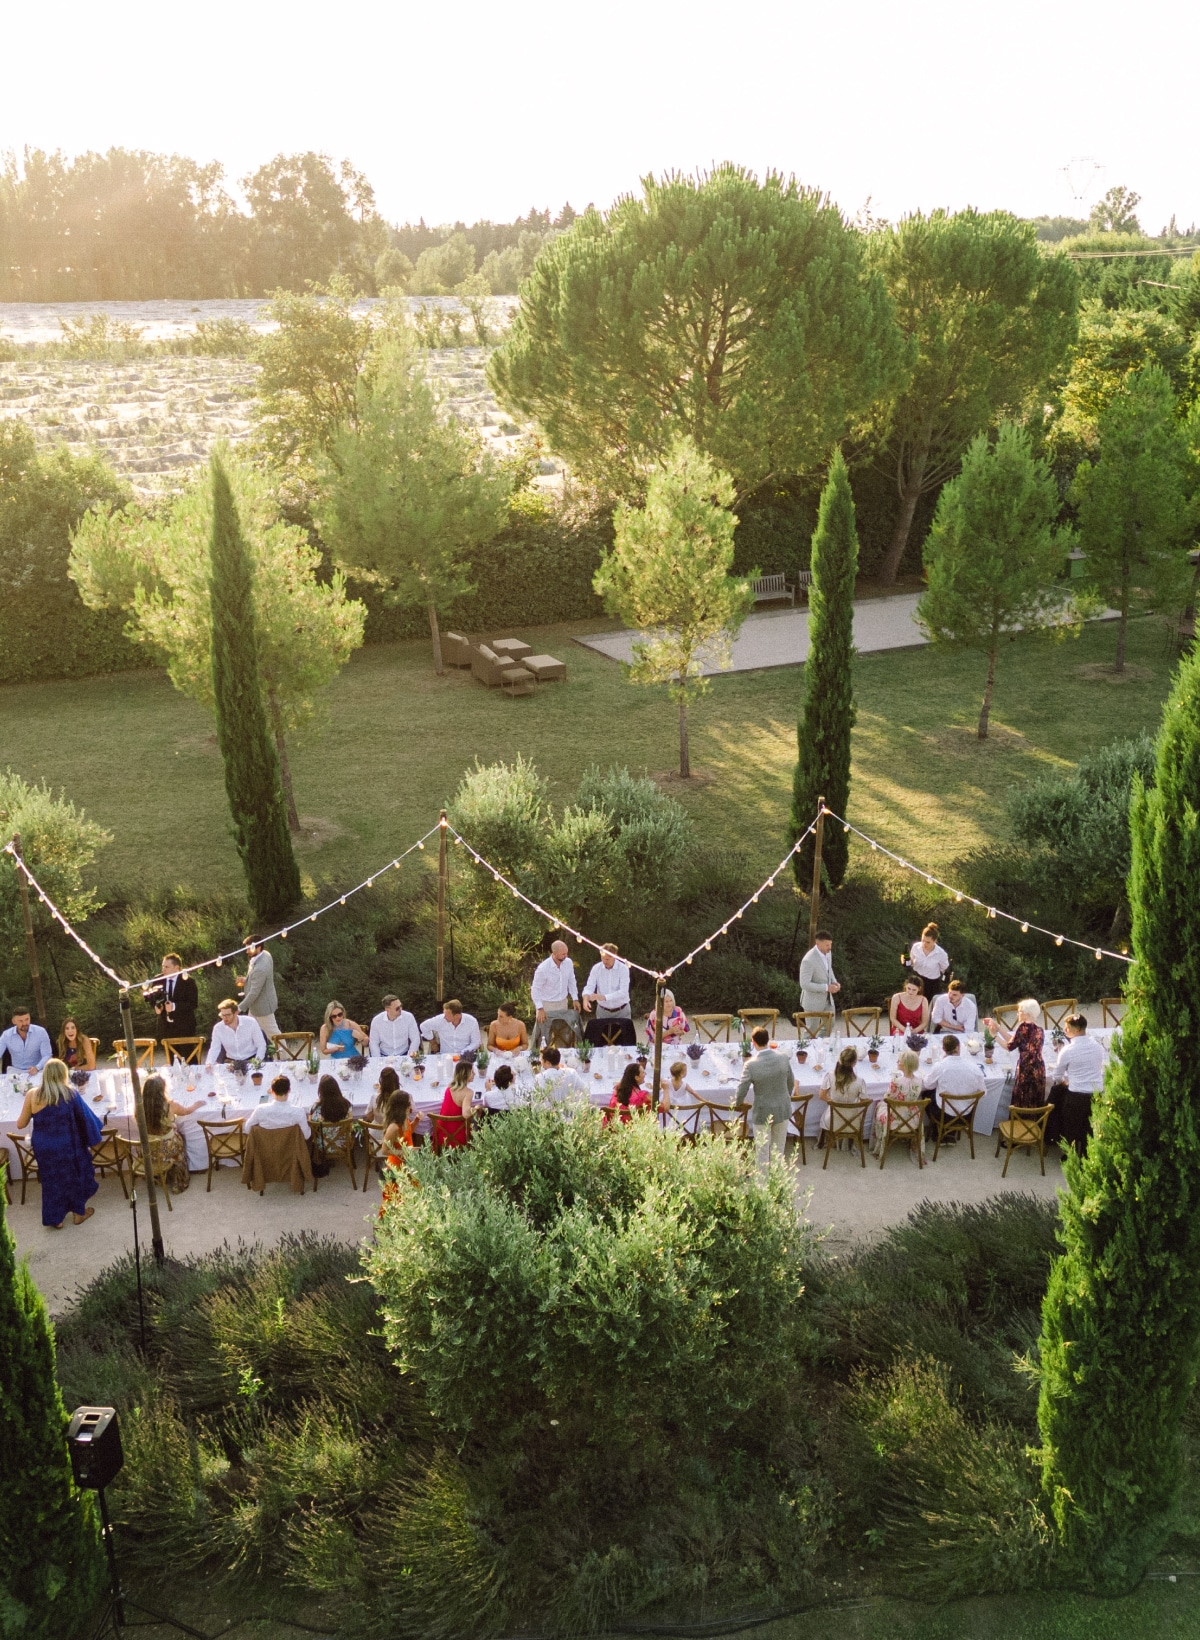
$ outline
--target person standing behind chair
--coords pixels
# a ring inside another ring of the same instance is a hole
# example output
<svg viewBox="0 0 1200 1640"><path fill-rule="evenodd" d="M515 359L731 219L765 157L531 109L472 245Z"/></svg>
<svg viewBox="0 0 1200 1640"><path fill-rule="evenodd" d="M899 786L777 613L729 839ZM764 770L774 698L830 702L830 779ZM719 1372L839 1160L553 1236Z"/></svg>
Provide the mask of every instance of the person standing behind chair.
<svg viewBox="0 0 1200 1640"><path fill-rule="evenodd" d="M582 1007L586 1015L595 1004L595 1034L588 1033L591 1040L603 1043L602 1028L618 1022L628 1022L608 1032L612 1038L626 1046L636 1043L636 1034L633 1028L630 995L630 971L628 965L618 959L616 944L608 943L601 947L601 958L591 969L583 992Z"/></svg>
<svg viewBox="0 0 1200 1640"><path fill-rule="evenodd" d="M416 1053L420 1051L421 1034L414 1015L403 1008L401 1001L395 994L389 993L382 998L382 1011L373 1017L369 1030L369 1057L400 1057Z"/></svg>
<svg viewBox="0 0 1200 1640"><path fill-rule="evenodd" d="M98 1188L90 1151L102 1138L102 1123L81 1099L69 1081L67 1068L61 1060L49 1058L43 1067L41 1085L27 1093L15 1126L21 1130L33 1121L31 1140L42 1191L42 1224L49 1228L62 1229L68 1210L78 1226L93 1215L95 1209L86 1205Z"/></svg>
<svg viewBox="0 0 1200 1640"><path fill-rule="evenodd" d="M53 1049L49 1035L42 1026L32 1023L29 1007L18 1004L13 1008L11 1026L0 1035L0 1071L27 1072L40 1071L53 1056Z"/></svg>
<svg viewBox="0 0 1200 1640"><path fill-rule="evenodd" d="M536 1047L549 1037L550 1026L556 1019L565 1022L573 1032L577 1032L579 995L574 965L565 942L557 939L552 945L550 955L537 966L531 984L531 996L536 1015L532 1044Z"/></svg>
<svg viewBox="0 0 1200 1640"><path fill-rule="evenodd" d="M787 1131L791 1113L791 1096L796 1085L789 1057L769 1047L770 1035L766 1028L758 1027L752 1034L752 1042L757 1051L754 1057L746 1062L736 1095L736 1102L743 1105L748 1093L753 1092L750 1122L755 1144L757 1169L760 1181L767 1178L773 1153L782 1159L786 1152Z"/></svg>
<svg viewBox="0 0 1200 1640"><path fill-rule="evenodd" d="M919 941L913 942L910 948L910 964L921 983L924 996L931 1001L942 991L946 974L950 966L949 956L938 942L940 932L937 924L931 922L925 926Z"/></svg>
<svg viewBox="0 0 1200 1640"><path fill-rule="evenodd" d="M249 937L244 943L249 962L246 974L237 981L244 988L238 1012L254 1019L268 1039L280 1031L274 1014L278 1004L272 957L267 949Z"/></svg>
<svg viewBox="0 0 1200 1640"><path fill-rule="evenodd" d="M161 979L145 991L145 999L153 1004L156 1017L155 1038L160 1042L166 1038L179 1037L193 1037L197 1035L198 986L194 979L182 973L182 959L174 952L163 955L161 966Z"/></svg>
<svg viewBox="0 0 1200 1640"><path fill-rule="evenodd" d="M819 930L813 946L801 960L799 976L801 1011L805 1013L836 1012L836 997L841 988L834 973L831 957L832 937L827 931Z"/></svg>
<svg viewBox="0 0 1200 1640"><path fill-rule="evenodd" d="M1080 1156L1085 1155L1091 1132L1091 1110L1093 1094L1102 1088L1104 1080L1104 1054L1099 1042L1087 1036L1086 1016L1076 1014L1063 1021L1067 1042L1059 1052L1052 1079L1054 1093L1061 1093L1061 1114L1058 1118L1057 1132L1047 1137L1058 1137L1072 1145Z"/></svg>

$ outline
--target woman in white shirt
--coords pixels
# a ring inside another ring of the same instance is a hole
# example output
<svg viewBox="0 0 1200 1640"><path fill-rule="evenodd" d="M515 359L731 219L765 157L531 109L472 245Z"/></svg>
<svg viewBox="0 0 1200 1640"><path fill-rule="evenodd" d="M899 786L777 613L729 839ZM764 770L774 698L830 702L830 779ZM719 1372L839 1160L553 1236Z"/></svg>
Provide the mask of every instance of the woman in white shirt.
<svg viewBox="0 0 1200 1640"><path fill-rule="evenodd" d="M910 949L910 963L914 972L920 979L924 995L931 1000L941 990L950 965L949 956L939 943L939 926L931 922L923 930L920 940L913 943Z"/></svg>
<svg viewBox="0 0 1200 1640"><path fill-rule="evenodd" d="M834 1067L826 1073L822 1081L819 1095L824 1107L821 1114L821 1128L827 1130L830 1125L831 1115L830 1102L851 1103L864 1099L866 1095L865 1085L857 1075L857 1050L853 1045L843 1048Z"/></svg>

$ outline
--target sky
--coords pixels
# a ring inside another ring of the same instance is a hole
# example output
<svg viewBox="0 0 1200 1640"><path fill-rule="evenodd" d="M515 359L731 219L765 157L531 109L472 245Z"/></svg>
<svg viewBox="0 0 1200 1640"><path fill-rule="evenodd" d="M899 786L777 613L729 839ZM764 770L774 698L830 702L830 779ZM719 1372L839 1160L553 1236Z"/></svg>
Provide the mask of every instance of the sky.
<svg viewBox="0 0 1200 1640"><path fill-rule="evenodd" d="M61 0L46 9L8 4L1 37L7 66L0 95L0 150L142 148L219 160L234 181L277 153L312 149L350 160L368 176L389 221L509 220L535 206L607 206L648 172L693 171L730 158L759 172L779 169L827 192L853 218L870 198L872 214L890 219L939 206L1082 216L1106 188L1120 182L1142 194L1141 225L1156 234L1174 212L1181 226L1200 221L1200 180L1192 83L1200 51L1200 6L1193 0L1010 0L1003 6L970 0L842 0L841 6L804 0L621 0L561 6L542 1L339 7L302 0L209 0L202 6L164 6L160 0ZM1063 169L1080 158L1091 187L1076 201Z"/></svg>

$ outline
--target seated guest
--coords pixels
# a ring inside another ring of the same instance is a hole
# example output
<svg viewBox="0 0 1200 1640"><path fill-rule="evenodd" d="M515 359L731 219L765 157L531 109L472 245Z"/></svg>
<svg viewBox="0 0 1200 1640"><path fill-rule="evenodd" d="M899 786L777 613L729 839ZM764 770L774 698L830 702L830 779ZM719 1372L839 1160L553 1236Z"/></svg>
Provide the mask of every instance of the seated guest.
<svg viewBox="0 0 1200 1640"><path fill-rule="evenodd" d="M444 1054L460 1055L477 1052L481 1043L481 1033L477 1018L463 1011L462 1003L456 999L451 999L446 1002L440 1015L436 1015L422 1022L420 1029L422 1038L432 1041L436 1038L438 1043L437 1051Z"/></svg>
<svg viewBox="0 0 1200 1640"><path fill-rule="evenodd" d="M383 1218L386 1208L398 1200L406 1182L415 1185L415 1178L406 1172L408 1153L414 1143L413 1132L420 1118L413 1107L410 1092L398 1089L390 1095L382 1116L384 1131L381 1146L379 1171L383 1172L384 1182L379 1217ZM406 1177L397 1177L402 1172Z"/></svg>
<svg viewBox="0 0 1200 1640"><path fill-rule="evenodd" d="M318 1085L318 1096L309 1113L311 1118L330 1123L337 1123L347 1119L351 1114L351 1106L346 1099L336 1078L330 1074L321 1075ZM387 1067L382 1075L388 1074ZM391 1076L395 1078L395 1073L391 1071Z"/></svg>
<svg viewBox="0 0 1200 1640"><path fill-rule="evenodd" d="M670 990L663 990L663 1043L681 1041L689 1032L691 1028L686 1016L676 1003L674 995ZM646 1027L647 1042L653 1043L655 1039L655 1030L656 1016L653 1011L647 1016Z"/></svg>
<svg viewBox="0 0 1200 1640"><path fill-rule="evenodd" d="M28 1090L15 1125L21 1131L32 1121L31 1143L36 1161L41 1191L42 1224L53 1229L62 1229L69 1210L77 1226L93 1215L95 1209L86 1204L98 1189L90 1148L102 1139L102 1123L69 1082L67 1066L51 1057L43 1064L41 1086ZM27 1021L29 1011L21 1010Z"/></svg>
<svg viewBox="0 0 1200 1640"><path fill-rule="evenodd" d="M472 1087L475 1070L473 1059L462 1059L455 1067L453 1078L444 1095L442 1105L433 1124L435 1134L442 1147L462 1147L468 1143L471 1117L474 1109Z"/></svg>
<svg viewBox="0 0 1200 1640"><path fill-rule="evenodd" d="M918 1074L920 1061L918 1055L910 1049L904 1049L897 1055L896 1066L889 1085L887 1098L897 1101L915 1102L921 1098L922 1089ZM871 1148L874 1154L878 1155L890 1121L890 1113L885 1099L878 1102L875 1109L872 1133ZM914 1141L913 1155L915 1159L916 1151Z"/></svg>
<svg viewBox="0 0 1200 1640"><path fill-rule="evenodd" d="M586 1094L586 1084L574 1071L561 1065L561 1056L559 1048L548 1046L541 1050L542 1071L536 1075L534 1086L538 1092L555 1100L561 1100L573 1094Z"/></svg>
<svg viewBox="0 0 1200 1640"><path fill-rule="evenodd" d="M971 1034L976 1028L978 1017L975 1001L966 995L961 981L955 979L950 981L947 991L936 996L932 1004L930 1022L934 1033Z"/></svg>
<svg viewBox="0 0 1200 1640"><path fill-rule="evenodd" d="M651 1103L650 1094L641 1086L644 1065L639 1060L627 1065L609 1100L609 1110L617 1112L621 1123L629 1123L632 1109L648 1109ZM608 1127L611 1118L606 1111L601 1126Z"/></svg>
<svg viewBox="0 0 1200 1640"><path fill-rule="evenodd" d="M343 1005L337 1001L331 1001L327 1006L320 1034L320 1047L322 1056L333 1058L346 1058L356 1053L367 1054L369 1049L369 1039L367 1033L355 1022L347 1018Z"/></svg>
<svg viewBox="0 0 1200 1640"><path fill-rule="evenodd" d="M164 1165L169 1189L178 1192L188 1188L190 1181L184 1136L176 1127L176 1119L191 1115L205 1103L200 1099L185 1107L168 1097L164 1078L152 1074L143 1085L143 1100L148 1134L160 1141L158 1148Z"/></svg>
<svg viewBox="0 0 1200 1640"><path fill-rule="evenodd" d="M904 982L901 992L893 994L889 1003L890 1034L904 1036L915 1030L923 1034L928 1030L930 1003L921 993L918 979L909 976Z"/></svg>
<svg viewBox="0 0 1200 1640"><path fill-rule="evenodd" d="M91 1038L81 1032L75 1019L71 1017L64 1020L57 1042L58 1056L71 1069L95 1070L96 1066L95 1048Z"/></svg>
<svg viewBox="0 0 1200 1640"><path fill-rule="evenodd" d="M953 1110L953 1098L985 1093L985 1081L982 1068L975 1059L961 1054L958 1036L954 1034L944 1034L941 1059L927 1070L922 1080L922 1088L932 1095L932 1104L946 1111L948 1098Z"/></svg>
<svg viewBox="0 0 1200 1640"><path fill-rule="evenodd" d="M515 1052L527 1048L529 1040L526 1026L516 1015L517 1003L507 1002L498 1005L496 1019L489 1024L487 1046L490 1051Z"/></svg>
<svg viewBox="0 0 1200 1640"><path fill-rule="evenodd" d="M404 1010L400 998L390 993L382 997L382 1011L372 1018L369 1033L369 1057L400 1057L416 1053L420 1050L421 1036L415 1017L411 1012Z"/></svg>
<svg viewBox="0 0 1200 1640"><path fill-rule="evenodd" d="M857 1049L851 1045L842 1049L833 1068L825 1074L820 1087L819 1096L824 1105L820 1125L823 1130L828 1130L831 1123L831 1103L852 1103L866 1098L865 1085L857 1075Z"/></svg>
<svg viewBox="0 0 1200 1640"><path fill-rule="evenodd" d="M693 1099L697 1096L686 1080L688 1067L685 1061L679 1060L671 1064L669 1068L670 1082L660 1090L660 1108L669 1109L673 1099L677 1100L685 1094Z"/></svg>
<svg viewBox="0 0 1200 1640"><path fill-rule="evenodd" d="M300 1107L289 1104L290 1082L288 1076L280 1075L273 1079L270 1086L271 1098L268 1102L254 1107L243 1123L245 1132L256 1126L268 1129L279 1129L294 1125L300 1128L305 1139L311 1136L310 1124L304 1111Z"/></svg>
<svg viewBox="0 0 1200 1640"><path fill-rule="evenodd" d="M393 1093L400 1090L400 1082L398 1074L391 1066L385 1066L381 1071L374 1098L368 1106L367 1121L376 1122L381 1120Z"/></svg>
<svg viewBox="0 0 1200 1640"><path fill-rule="evenodd" d="M40 1071L54 1054L49 1035L43 1027L32 1023L29 1007L18 1004L13 1008L11 1027L0 1034L0 1073L9 1071L26 1073Z"/></svg>
<svg viewBox="0 0 1200 1640"><path fill-rule="evenodd" d="M218 1004L219 1021L214 1027L209 1050L205 1062L207 1067L225 1061L246 1062L254 1058L265 1059L267 1052L266 1038L256 1020L239 1014L237 1001L226 998Z"/></svg>
<svg viewBox="0 0 1200 1640"><path fill-rule="evenodd" d="M1061 1099L1061 1115L1058 1131L1062 1140L1073 1145L1079 1155L1084 1155L1091 1132L1091 1107L1093 1094L1102 1088L1104 1080L1104 1054L1099 1042L1087 1036L1087 1020L1082 1014L1066 1018L1064 1025L1067 1041L1060 1051L1052 1075L1057 1105Z"/></svg>
<svg viewBox="0 0 1200 1640"><path fill-rule="evenodd" d="M488 1079L486 1086L494 1087L497 1092L506 1092L512 1088L514 1080L514 1074L511 1065L502 1064L497 1067L493 1078Z"/></svg>

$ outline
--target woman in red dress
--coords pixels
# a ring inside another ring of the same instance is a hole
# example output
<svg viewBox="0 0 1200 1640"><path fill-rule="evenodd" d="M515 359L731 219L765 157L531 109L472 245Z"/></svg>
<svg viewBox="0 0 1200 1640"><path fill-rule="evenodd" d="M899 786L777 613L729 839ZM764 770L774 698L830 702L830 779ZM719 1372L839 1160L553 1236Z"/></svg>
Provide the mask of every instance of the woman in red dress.
<svg viewBox="0 0 1200 1640"><path fill-rule="evenodd" d="M639 1061L627 1065L609 1100L609 1110L618 1112L621 1123L629 1123L631 1110L650 1107L650 1096L641 1085L643 1067ZM601 1126L609 1125L610 1117L606 1111Z"/></svg>
<svg viewBox="0 0 1200 1640"><path fill-rule="evenodd" d="M1005 1033L993 1018L984 1021L1004 1049L1014 1049L1019 1055L1011 1092L1011 1104L1018 1108L1038 1108L1047 1105L1046 1075L1043 1051L1044 1033L1038 1021L1041 1015L1040 1005L1033 999L1025 999L1018 1004L1018 1024L1010 1034Z"/></svg>
<svg viewBox="0 0 1200 1640"><path fill-rule="evenodd" d="M468 1054L456 1064L451 1084L445 1090L442 1106L432 1123L435 1149L463 1147L468 1143L472 1108L472 1085L476 1067L473 1054Z"/></svg>
<svg viewBox="0 0 1200 1640"><path fill-rule="evenodd" d="M891 1035L907 1036L911 1031L927 1032L929 1016L929 1002L921 993L919 980L915 977L905 979L902 992L893 994L889 1007Z"/></svg>

